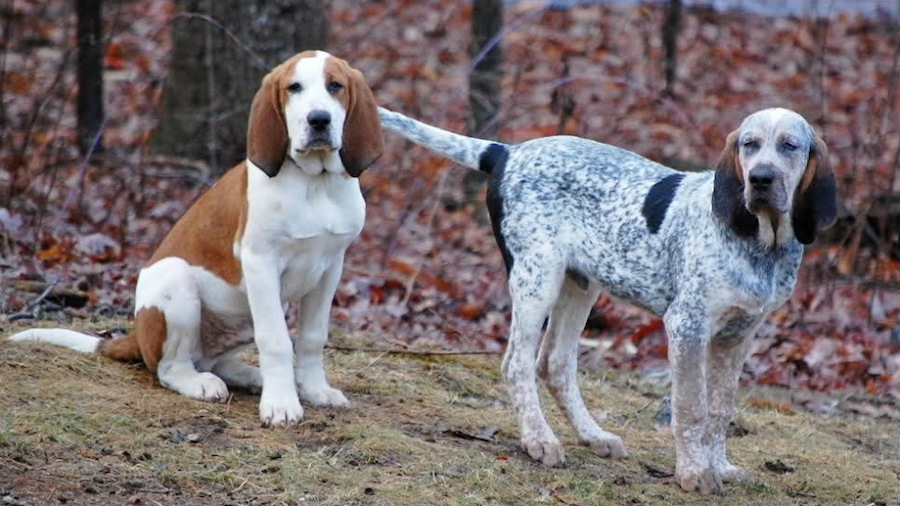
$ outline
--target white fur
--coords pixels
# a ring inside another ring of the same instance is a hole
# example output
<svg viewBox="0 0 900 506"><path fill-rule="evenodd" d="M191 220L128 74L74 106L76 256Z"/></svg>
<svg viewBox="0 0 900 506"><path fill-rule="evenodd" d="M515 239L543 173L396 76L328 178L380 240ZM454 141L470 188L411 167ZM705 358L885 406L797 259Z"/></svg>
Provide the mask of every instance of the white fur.
<svg viewBox="0 0 900 506"><path fill-rule="evenodd" d="M296 93L291 93L285 105L285 112L288 134L290 139L289 156L308 174L315 175L324 170L334 174L344 174L344 169L339 157L335 156L342 145L342 132L347 113L342 104L328 92L325 71L325 64L329 54L318 50L316 57L302 59L297 63L292 82L302 85L302 90ZM330 115L331 123L328 133L330 146L320 149L310 149L311 131L307 118L314 111L324 111Z"/></svg>
<svg viewBox="0 0 900 506"><path fill-rule="evenodd" d="M47 329L31 329L17 333L9 338L10 341L22 342L30 341L35 342L42 342L65 347L81 353L94 353L101 340L100 338L66 329L57 328Z"/></svg>
<svg viewBox="0 0 900 506"><path fill-rule="evenodd" d="M342 270L344 250L362 231L365 214L365 204L356 179L328 172L312 175L292 167L287 161L276 177L270 178L251 165L248 182L249 213L246 230L240 245L240 258L245 277L244 283L255 328L255 342L259 350L262 375L261 417L264 423L296 424L302 416L302 409L297 400L296 383L301 381L301 392L313 404L347 405L346 398L327 384L322 361L322 352L327 336L330 305ZM284 319L283 302L301 299L300 330L292 346ZM308 384L302 384L306 378L313 378ZM296 352L297 369L292 358ZM329 156L339 158L334 151Z"/></svg>

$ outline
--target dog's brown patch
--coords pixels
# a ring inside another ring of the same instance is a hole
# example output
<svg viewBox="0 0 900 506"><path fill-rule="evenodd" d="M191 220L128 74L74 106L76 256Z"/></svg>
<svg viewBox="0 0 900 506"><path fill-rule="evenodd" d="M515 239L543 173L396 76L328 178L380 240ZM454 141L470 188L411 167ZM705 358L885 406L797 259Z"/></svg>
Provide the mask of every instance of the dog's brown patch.
<svg viewBox="0 0 900 506"><path fill-rule="evenodd" d="M234 254L234 244L243 234L248 207L247 192L247 168L245 163L241 163L230 170L211 188L198 199L174 226L149 261L147 267L167 257L176 257L184 259L188 264L204 268L232 285L238 285L242 278L241 264Z"/></svg>

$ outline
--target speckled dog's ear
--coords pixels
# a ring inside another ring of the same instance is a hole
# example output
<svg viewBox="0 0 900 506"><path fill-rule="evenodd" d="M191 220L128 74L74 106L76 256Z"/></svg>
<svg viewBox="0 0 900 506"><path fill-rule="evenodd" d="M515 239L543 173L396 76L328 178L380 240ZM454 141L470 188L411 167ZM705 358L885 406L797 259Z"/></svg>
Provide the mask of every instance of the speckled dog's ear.
<svg viewBox="0 0 900 506"><path fill-rule="evenodd" d="M796 237L802 244L811 244L819 233L834 224L836 220L836 181L828 159L828 149L824 141L817 134L814 141L811 145L806 170L799 186L794 196L791 214L791 223Z"/></svg>
<svg viewBox="0 0 900 506"><path fill-rule="evenodd" d="M740 164L737 140L740 131L736 130L728 135L725 147L717 164L712 199L712 208L715 216L739 236L746 237L753 237L757 235L759 225L756 216L747 210L744 199L744 190L743 171Z"/></svg>

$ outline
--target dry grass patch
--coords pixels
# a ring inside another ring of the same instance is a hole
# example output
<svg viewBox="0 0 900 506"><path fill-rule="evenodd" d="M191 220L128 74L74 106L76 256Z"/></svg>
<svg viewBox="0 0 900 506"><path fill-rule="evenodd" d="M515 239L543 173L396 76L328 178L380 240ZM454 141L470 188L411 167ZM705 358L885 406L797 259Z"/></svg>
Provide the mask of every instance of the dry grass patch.
<svg viewBox="0 0 900 506"><path fill-rule="evenodd" d="M666 475L673 470L674 452L670 432L659 428L654 418L662 392L637 381L633 375L612 372L586 374L581 378L587 402L606 427L625 438L630 458L611 462L578 445L558 411L549 408L551 422L566 445L570 464L566 469L546 469L530 461L519 448L516 422L499 377L499 357L418 356L330 350L327 357L332 383L346 391L353 405L348 411L307 406L304 422L293 430L260 429L257 417L259 396L237 391L227 403L211 404L190 400L155 385L142 366L121 364L48 346L0 343L0 380L5 394L0 400L0 492L23 504L116 504L130 501L146 504L318 504L330 505L509 504L749 505L772 504L900 504L900 426L883 420L832 417L740 406L736 424L747 434L730 439L732 459L752 471L752 482L728 486L726 497L708 498L681 492ZM345 345L371 345L353 336L340 338Z"/></svg>

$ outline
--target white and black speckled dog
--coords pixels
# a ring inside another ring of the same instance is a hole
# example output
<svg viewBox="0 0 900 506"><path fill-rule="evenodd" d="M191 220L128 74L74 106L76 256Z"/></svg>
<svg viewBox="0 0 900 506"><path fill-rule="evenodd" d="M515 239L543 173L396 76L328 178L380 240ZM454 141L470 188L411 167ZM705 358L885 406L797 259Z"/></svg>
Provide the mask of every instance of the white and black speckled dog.
<svg viewBox="0 0 900 506"><path fill-rule="evenodd" d="M564 449L544 418L537 396L536 372L541 376L581 440L603 456L621 457L627 454L620 438L602 429L586 408L576 380L578 339L590 310L602 290L662 316L669 338L669 357L673 373L673 427L676 449L676 480L684 490L721 493L722 483L742 479L747 474L726 459L725 440L740 374L750 340L764 319L791 296L804 247L836 219L835 179L829 166L825 144L801 116L786 109L767 109L751 115L728 138L716 171L688 174L677 172L626 150L575 137L548 137L510 146L451 133L380 108L381 125L464 166L490 174L487 203L497 241L506 264L513 307L510 339L502 368L519 419L522 445L531 457L553 467L565 463ZM549 315L549 325L541 341L542 324Z"/></svg>

